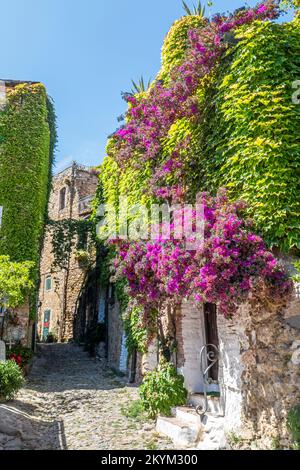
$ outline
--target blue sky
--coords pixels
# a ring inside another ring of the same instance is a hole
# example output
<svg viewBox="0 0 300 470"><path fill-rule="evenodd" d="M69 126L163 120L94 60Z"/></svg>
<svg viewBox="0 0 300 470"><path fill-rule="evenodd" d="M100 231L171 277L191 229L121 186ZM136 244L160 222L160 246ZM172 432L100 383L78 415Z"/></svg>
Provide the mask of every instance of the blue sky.
<svg viewBox="0 0 300 470"><path fill-rule="evenodd" d="M118 127L117 117L124 112L125 104L121 97L121 91L128 91L131 87L131 79L138 79L142 74L146 79L155 76L160 67L160 51L164 37L174 20L183 15L181 0L94 0L15 0L11 2L1 0L1 45L0 78L39 81L46 85L48 93L54 98L58 122L58 130L59 140L56 161L56 171L61 170L74 160L87 165L98 165L104 157L107 137ZM223 1L215 0L211 12L232 10L244 5L243 1L237 0ZM248 1L249 6L255 5L257 1ZM190 5L193 1L186 0Z"/></svg>

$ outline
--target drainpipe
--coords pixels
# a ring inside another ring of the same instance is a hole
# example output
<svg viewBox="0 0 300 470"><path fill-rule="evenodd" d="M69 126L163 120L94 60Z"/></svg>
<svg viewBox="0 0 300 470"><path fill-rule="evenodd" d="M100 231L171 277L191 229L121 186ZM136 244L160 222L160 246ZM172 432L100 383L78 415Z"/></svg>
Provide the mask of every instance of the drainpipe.
<svg viewBox="0 0 300 470"><path fill-rule="evenodd" d="M65 333L66 324L67 298L68 285L70 272L71 253L69 253L68 256L65 279L64 279L63 302L63 311L61 328L60 333L60 341L62 341L64 337ZM76 162L73 162L70 186L70 201L69 220L71 221L73 217L73 207L75 196L75 181L77 169L77 165Z"/></svg>

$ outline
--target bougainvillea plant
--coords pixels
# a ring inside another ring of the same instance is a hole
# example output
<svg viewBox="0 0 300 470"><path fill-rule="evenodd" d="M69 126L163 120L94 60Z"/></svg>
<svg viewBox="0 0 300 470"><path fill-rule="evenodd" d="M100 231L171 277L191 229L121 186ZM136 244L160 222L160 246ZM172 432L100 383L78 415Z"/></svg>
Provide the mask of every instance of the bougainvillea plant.
<svg viewBox="0 0 300 470"><path fill-rule="evenodd" d="M257 20L273 20L280 15L279 2L274 0L268 0L254 8L240 9L230 16L216 15L210 20L204 19L202 28L189 31L189 46L183 63L173 68L170 80L166 86L162 80L157 80L142 99L131 94L124 95L129 105L126 119L126 124L114 134L115 155L119 164L131 164L139 166L150 160L155 164L154 174L152 180L153 185L150 189L154 195L164 198L172 198L173 202L184 200L186 189L182 183L174 186L167 184L164 174L169 178L173 171L177 173L177 181L180 181L180 170L183 166L180 156L180 151L184 145L187 149L189 142L188 138L181 145L181 149L175 148L171 158L166 162L161 156L162 142L175 122L184 118L196 121L200 119L197 103L196 92L201 79L209 74L216 65L226 50L230 36L239 27Z"/></svg>
<svg viewBox="0 0 300 470"><path fill-rule="evenodd" d="M202 202L204 206L204 239L192 249L187 249L187 239L163 238L161 233L150 241L141 241L121 242L118 258L115 263L118 276L127 278L129 289L129 294L144 307L145 322L147 325L147 317L167 303L180 304L183 298L192 298L198 303L208 302L218 304L220 313L230 318L255 289L261 289L263 283L266 295L274 300L288 295L292 288L291 282L273 255L267 249L261 237L251 231L251 221L243 218L242 214L246 205L242 202L229 203L225 190L221 190L216 198L202 193Z"/></svg>

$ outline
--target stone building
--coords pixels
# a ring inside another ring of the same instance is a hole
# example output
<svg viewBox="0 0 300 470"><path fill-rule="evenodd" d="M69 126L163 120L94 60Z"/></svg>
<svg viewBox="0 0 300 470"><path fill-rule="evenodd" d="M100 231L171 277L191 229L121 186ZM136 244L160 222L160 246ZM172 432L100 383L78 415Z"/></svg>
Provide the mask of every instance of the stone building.
<svg viewBox="0 0 300 470"><path fill-rule="evenodd" d="M96 259L96 254L86 238L84 249L79 253L75 243L71 248L68 254L63 267L55 265L55 255L53 247L53 232L50 224L46 233L42 255L40 269L39 313L38 332L39 339L43 341L47 340L51 332L52 339L65 342L73 339L74 333L74 318L78 300L87 279L89 269L95 265ZM98 181L96 169L86 167L73 163L72 166L54 176L48 211L49 218L54 224L59 222L68 224L68 221L89 219L91 212L91 204L96 192ZM88 267L85 261L88 255Z"/></svg>

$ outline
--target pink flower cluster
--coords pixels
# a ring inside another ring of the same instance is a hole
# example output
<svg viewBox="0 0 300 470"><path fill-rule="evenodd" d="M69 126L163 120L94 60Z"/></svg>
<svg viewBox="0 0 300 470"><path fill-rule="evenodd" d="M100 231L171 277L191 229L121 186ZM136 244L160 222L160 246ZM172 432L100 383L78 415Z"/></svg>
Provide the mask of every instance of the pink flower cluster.
<svg viewBox="0 0 300 470"><path fill-rule="evenodd" d="M179 172L177 164L166 170L166 164L161 157L162 140L167 136L172 125L178 120L186 117L192 120L196 120L200 118L197 104L196 91L199 85L199 81L210 72L219 60L226 48L225 34L245 24L249 24L256 20L264 20L273 19L279 16L279 2L274 0L268 0L251 9L242 9L229 16L216 15L210 20L205 20L203 27L189 32L189 40L190 44L183 64L173 69L171 73L170 82L167 87L161 81L157 81L148 93L147 97L140 99L127 94L127 101L131 104L127 113L126 125L115 133L116 157L119 163L129 162L134 165L140 165L149 160L153 161L154 175L150 190L155 195L165 194L177 200L185 193L184 180L184 161ZM175 150L172 158L178 162L178 153L182 150L182 146L188 149L188 140L181 144L181 148ZM174 188L170 187L170 174L174 176L173 181Z"/></svg>
<svg viewBox="0 0 300 470"><path fill-rule="evenodd" d="M215 199L203 193L202 198L204 205L205 233L204 240L193 251L186 249L186 239L178 240L171 236L171 239L164 239L159 230L155 240L127 243L121 245L116 265L118 275L127 278L131 297L144 306L146 314L158 309L167 302L180 303L183 298L194 298L196 302L208 302L218 304L220 313L228 317L232 316L243 302L247 300L252 291L263 282L266 289L266 295L273 299L287 295L291 289L291 282L274 257L267 249L262 239L251 231L251 223L240 215L246 206L241 201L233 204L228 202L226 193L223 189Z"/></svg>

